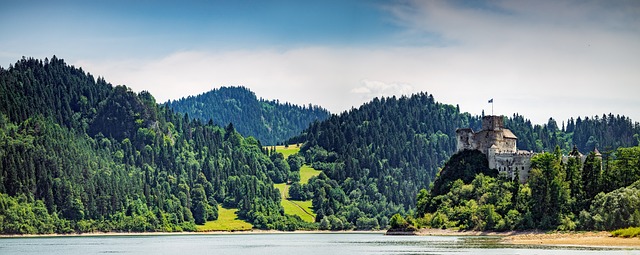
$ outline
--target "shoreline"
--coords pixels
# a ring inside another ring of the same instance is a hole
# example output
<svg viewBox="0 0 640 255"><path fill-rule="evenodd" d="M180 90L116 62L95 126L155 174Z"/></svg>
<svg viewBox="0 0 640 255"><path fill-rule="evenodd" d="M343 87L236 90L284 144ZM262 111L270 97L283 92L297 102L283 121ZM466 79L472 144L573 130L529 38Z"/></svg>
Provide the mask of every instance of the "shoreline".
<svg viewBox="0 0 640 255"><path fill-rule="evenodd" d="M598 232L591 232L551 233L532 233L507 236L502 239L503 243L511 244L530 245L561 246L594 247L632 248L635 249L640 249L640 238L633 238L613 237L610 232L604 231L600 231Z"/></svg>
<svg viewBox="0 0 640 255"><path fill-rule="evenodd" d="M56 233L48 234L26 234L4 235L0 235L0 238L28 238L51 237L80 237L117 236L154 236L177 235L240 235L263 234L321 234L344 233L357 233L378 234L382 234L386 233L386 230L372 230L364 231L352 230L342 231L320 230L303 230L289 231L267 230L251 229L253 230L239 231L224 231L180 232L98 232L78 233L60 234Z"/></svg>
<svg viewBox="0 0 640 255"><path fill-rule="evenodd" d="M640 238L631 238L613 237L610 232L604 231L580 232L545 232L537 230L523 231L494 232L490 231L461 231L445 229L420 229L414 234L421 236L491 236L500 238L499 242L504 244L525 245L562 246L589 247L624 248L640 249Z"/></svg>

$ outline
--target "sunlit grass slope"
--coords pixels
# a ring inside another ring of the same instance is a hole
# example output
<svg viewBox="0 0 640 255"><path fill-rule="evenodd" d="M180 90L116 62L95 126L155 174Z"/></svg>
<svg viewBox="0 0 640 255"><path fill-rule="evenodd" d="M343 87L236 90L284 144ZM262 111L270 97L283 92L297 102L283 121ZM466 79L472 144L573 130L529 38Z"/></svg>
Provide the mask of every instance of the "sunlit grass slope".
<svg viewBox="0 0 640 255"><path fill-rule="evenodd" d="M242 231L251 230L253 226L249 223L242 220L238 219L236 213L239 209L228 209L218 206L218 219L214 221L209 221L202 225L197 226L197 232L218 231Z"/></svg>
<svg viewBox="0 0 640 255"><path fill-rule="evenodd" d="M300 170L300 183L303 184L307 184L310 178L316 176L317 176L322 172L319 170L317 170L306 164L302 166Z"/></svg>
<svg viewBox="0 0 640 255"><path fill-rule="evenodd" d="M306 222L315 222L315 213L313 213L311 200L303 201L288 200L288 191L289 185L282 183L280 184L274 184L274 186L280 190L282 199L281 202L286 214L293 215L297 215ZM301 179L300 183L305 184L308 182L311 177L319 175L321 171L313 169L313 168L307 165L303 165L300 170L300 175ZM286 148L283 146L276 146L276 151L282 153L286 159L288 156L299 152L300 148L296 144L290 145Z"/></svg>
<svg viewBox="0 0 640 255"><path fill-rule="evenodd" d="M280 146L276 146L276 151L282 153L285 159L290 155L294 154L299 152L300 148L300 147L295 144L287 146L286 149L284 145Z"/></svg>

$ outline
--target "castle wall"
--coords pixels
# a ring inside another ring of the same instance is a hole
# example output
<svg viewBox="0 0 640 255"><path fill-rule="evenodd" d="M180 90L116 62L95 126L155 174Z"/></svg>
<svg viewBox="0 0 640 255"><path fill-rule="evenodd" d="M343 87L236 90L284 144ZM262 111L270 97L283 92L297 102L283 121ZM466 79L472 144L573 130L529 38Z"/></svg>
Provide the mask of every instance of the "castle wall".
<svg viewBox="0 0 640 255"><path fill-rule="evenodd" d="M466 128L468 129L459 129L456 131L457 143L457 151L459 152L465 150L472 150L476 149L474 139L474 134L473 130Z"/></svg>
<svg viewBox="0 0 640 255"><path fill-rule="evenodd" d="M515 153L497 153L493 158L494 164L499 173L504 174L509 178L513 179L517 176L522 184L528 179L529 172L531 165L530 160L533 154L529 152L521 152L523 151Z"/></svg>

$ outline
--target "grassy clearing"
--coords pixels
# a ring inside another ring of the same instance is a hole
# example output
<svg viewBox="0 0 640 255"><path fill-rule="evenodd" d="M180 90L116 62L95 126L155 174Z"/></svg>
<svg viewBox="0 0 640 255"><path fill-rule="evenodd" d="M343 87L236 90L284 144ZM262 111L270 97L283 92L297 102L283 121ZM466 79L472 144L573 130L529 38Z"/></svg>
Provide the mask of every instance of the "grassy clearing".
<svg viewBox="0 0 640 255"><path fill-rule="evenodd" d="M298 145L294 144L290 145L286 149L285 146L276 146L276 151L282 153L285 159L290 155L297 153L300 151L300 147Z"/></svg>
<svg viewBox="0 0 640 255"><path fill-rule="evenodd" d="M312 209L311 200L305 201L298 201L288 200L288 190L289 186L284 183L280 184L274 184L274 187L279 189L282 197L281 204L284 208L285 214L292 215L297 215L305 221L310 222L315 222L315 215Z"/></svg>
<svg viewBox="0 0 640 255"><path fill-rule="evenodd" d="M311 208L311 200L307 201L282 200L282 205L284 209L286 214L293 215L298 215L303 221L310 222L315 222L315 215Z"/></svg>
<svg viewBox="0 0 640 255"><path fill-rule="evenodd" d="M313 213L312 207L313 208L312 204L312 200L302 201L298 201L288 200L290 201L293 203L294 203L304 210L306 213L311 215L310 222L314 221L316 215L317 214ZM305 219L304 216L303 219Z"/></svg>
<svg viewBox="0 0 640 255"><path fill-rule="evenodd" d="M284 199L288 198L288 187L289 187L286 183L283 183L279 184L274 184L274 187L280 190L281 196Z"/></svg>
<svg viewBox="0 0 640 255"><path fill-rule="evenodd" d="M307 184L310 178L316 176L317 176L322 172L319 170L317 170L308 165L304 164L300 169L300 183L303 184Z"/></svg>
<svg viewBox="0 0 640 255"><path fill-rule="evenodd" d="M640 227L631 227L629 228L623 229L619 229L611 232L611 234L615 237L620 237L629 238L636 237L640 237Z"/></svg>
<svg viewBox="0 0 640 255"><path fill-rule="evenodd" d="M244 231L251 230L253 226L251 224L237 218L237 214L238 209L228 209L218 206L218 219L214 221L209 221L202 225L197 225L197 232L218 231Z"/></svg>

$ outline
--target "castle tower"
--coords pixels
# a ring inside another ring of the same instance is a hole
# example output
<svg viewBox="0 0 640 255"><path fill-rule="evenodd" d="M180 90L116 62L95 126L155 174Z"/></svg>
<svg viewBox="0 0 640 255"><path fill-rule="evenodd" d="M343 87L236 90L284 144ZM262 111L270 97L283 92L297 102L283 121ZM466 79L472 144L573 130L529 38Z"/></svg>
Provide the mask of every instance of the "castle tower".
<svg viewBox="0 0 640 255"><path fill-rule="evenodd" d="M488 165L490 169L497 169L496 156L496 155L498 152L498 147L495 145L493 145L489 148L487 156L488 164Z"/></svg>
<svg viewBox="0 0 640 255"><path fill-rule="evenodd" d="M457 146L457 152L459 152L465 150L471 150L475 149L473 146L474 142L473 140L474 134L473 130L469 128L462 128L456 130Z"/></svg>
<svg viewBox="0 0 640 255"><path fill-rule="evenodd" d="M502 116L488 115L490 116L486 116L482 117L482 130L487 130L498 131L502 129L504 127L503 118Z"/></svg>
<svg viewBox="0 0 640 255"><path fill-rule="evenodd" d="M600 171L604 170L603 169L603 160L602 155L597 148L594 148L594 153L597 159L599 159L600 163Z"/></svg>
<svg viewBox="0 0 640 255"><path fill-rule="evenodd" d="M457 140L457 150L460 151L467 149L472 150L478 150L487 155L489 152L489 148L496 145L496 153L516 153L517 149L516 145L517 137L508 129L504 128L503 116L484 116L482 119L482 130L475 132L469 128L465 128L456 130Z"/></svg>

